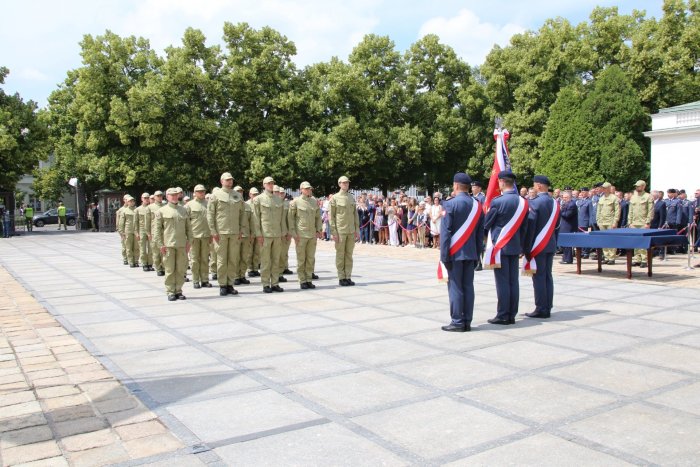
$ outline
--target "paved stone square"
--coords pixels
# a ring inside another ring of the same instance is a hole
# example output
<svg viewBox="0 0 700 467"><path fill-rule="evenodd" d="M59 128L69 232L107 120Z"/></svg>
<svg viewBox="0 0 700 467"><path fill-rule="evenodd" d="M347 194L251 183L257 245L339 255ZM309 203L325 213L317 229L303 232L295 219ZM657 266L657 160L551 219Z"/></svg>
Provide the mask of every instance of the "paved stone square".
<svg viewBox="0 0 700 467"><path fill-rule="evenodd" d="M339 288L335 276L332 244L319 242L316 290L300 291L293 275L282 293L262 294L258 279L238 288L240 296L218 297L218 288L194 290L185 283L186 301L167 302L161 277L122 265L117 234L39 231L0 242L0 465L15 465L37 461L47 465L594 465L697 465L700 454L700 293L698 271L683 271L684 258L674 257L655 268L658 277L650 279L637 270L633 280L625 280L621 264L598 274L593 262L586 262L580 277L569 267L556 266L555 307L551 320L537 321L519 316L515 326L500 327L485 323L495 314L495 288L492 271L476 272L476 311L471 333L455 334L439 330L449 320L446 287L435 280L437 251L358 245L355 257L355 287ZM534 307L530 278L521 278L521 315ZM291 268L295 270L294 249L290 253Z"/></svg>

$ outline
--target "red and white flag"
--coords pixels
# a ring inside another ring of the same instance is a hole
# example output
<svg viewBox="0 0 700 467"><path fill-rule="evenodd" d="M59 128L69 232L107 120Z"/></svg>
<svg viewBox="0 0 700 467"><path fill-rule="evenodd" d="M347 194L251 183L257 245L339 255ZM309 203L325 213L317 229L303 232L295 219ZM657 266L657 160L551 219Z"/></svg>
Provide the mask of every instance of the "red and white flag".
<svg viewBox="0 0 700 467"><path fill-rule="evenodd" d="M532 275L536 274L537 270L535 259L547 245L553 234L560 214L560 203L556 200L552 199L553 207L552 211L548 220L536 237L530 254L530 259L528 262L527 258L523 257L522 272L523 275Z"/></svg>
<svg viewBox="0 0 700 467"><path fill-rule="evenodd" d="M501 194L498 182L498 173L504 170L510 170L511 166L507 144L510 135L507 129L502 129L496 128L494 131L494 138L496 142L494 161L487 189L484 205L484 210L488 212L492 199Z"/></svg>

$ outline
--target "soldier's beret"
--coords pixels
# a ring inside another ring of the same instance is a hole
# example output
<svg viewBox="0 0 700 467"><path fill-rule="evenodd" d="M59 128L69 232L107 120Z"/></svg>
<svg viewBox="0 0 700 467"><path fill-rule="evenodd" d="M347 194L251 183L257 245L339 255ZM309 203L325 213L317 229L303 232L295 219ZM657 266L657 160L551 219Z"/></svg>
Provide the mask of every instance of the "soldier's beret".
<svg viewBox="0 0 700 467"><path fill-rule="evenodd" d="M268 176L269 177L265 177L263 181L263 184L274 183L274 179L272 177Z"/></svg>
<svg viewBox="0 0 700 467"><path fill-rule="evenodd" d="M540 183L548 186L551 185L550 181L547 176L541 175L535 175L533 178L533 182L536 183Z"/></svg>
<svg viewBox="0 0 700 467"><path fill-rule="evenodd" d="M304 189L313 188L311 184L307 181L305 181L300 184L300 189Z"/></svg>
<svg viewBox="0 0 700 467"><path fill-rule="evenodd" d="M498 178L501 179L509 179L516 180L516 177L514 173L510 170L504 170L500 172L499 171Z"/></svg>
<svg viewBox="0 0 700 467"><path fill-rule="evenodd" d="M483 183L477 180L473 180L471 183L471 186L476 186L478 187L483 188Z"/></svg>
<svg viewBox="0 0 700 467"><path fill-rule="evenodd" d="M338 180L338 182L339 184L345 182L350 182L350 179L346 176L341 176Z"/></svg>
<svg viewBox="0 0 700 467"><path fill-rule="evenodd" d="M453 180L453 182L458 183L465 185L469 185L471 183L471 179L468 174L467 174L463 172L458 172L454 175Z"/></svg>

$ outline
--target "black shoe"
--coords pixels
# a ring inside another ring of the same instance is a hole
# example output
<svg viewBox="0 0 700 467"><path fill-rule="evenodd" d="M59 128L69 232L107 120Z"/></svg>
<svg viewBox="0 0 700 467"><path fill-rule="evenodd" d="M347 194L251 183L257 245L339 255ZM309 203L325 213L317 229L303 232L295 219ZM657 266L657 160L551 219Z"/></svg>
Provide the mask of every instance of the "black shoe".
<svg viewBox="0 0 700 467"><path fill-rule="evenodd" d="M451 325L442 326L441 328L443 331L452 332L467 332L471 331L470 326L460 326L449 324Z"/></svg>
<svg viewBox="0 0 700 467"><path fill-rule="evenodd" d="M508 320L510 325L514 325L515 323L515 318L509 318L509 320Z"/></svg>
<svg viewBox="0 0 700 467"><path fill-rule="evenodd" d="M216 273L214 273L213 275L212 273L211 280L218 280L218 277Z"/></svg>
<svg viewBox="0 0 700 467"><path fill-rule="evenodd" d="M128 261L126 260L124 260L123 263L125 265L129 265Z"/></svg>
<svg viewBox="0 0 700 467"><path fill-rule="evenodd" d="M152 266L154 265L149 265L148 267L151 272L155 271L154 267Z"/></svg>
<svg viewBox="0 0 700 467"><path fill-rule="evenodd" d="M193 288L195 289L199 289L201 288L201 284L198 282L194 282L193 284Z"/></svg>
<svg viewBox="0 0 700 467"><path fill-rule="evenodd" d="M143 266L142 269L145 272L149 272L149 270L148 266Z"/></svg>
<svg viewBox="0 0 700 467"><path fill-rule="evenodd" d="M241 283L240 279L235 279L234 282L233 286L234 285L240 285Z"/></svg>
<svg viewBox="0 0 700 467"><path fill-rule="evenodd" d="M137 268L138 266L138 264L130 264L130 267L133 268Z"/></svg>
<svg viewBox="0 0 700 467"><path fill-rule="evenodd" d="M293 272L287 268L285 268L282 273L282 274L286 275L290 275L294 273Z"/></svg>
<svg viewBox="0 0 700 467"><path fill-rule="evenodd" d="M202 282L201 285L201 287L207 288L211 288L212 286L212 284L208 282Z"/></svg>
<svg viewBox="0 0 700 467"><path fill-rule="evenodd" d="M258 277L260 276L260 272L255 270L252 270L248 272L248 277Z"/></svg>
<svg viewBox="0 0 700 467"><path fill-rule="evenodd" d="M634 266L640 266L641 263L636 261L634 262L632 262L631 265Z"/></svg>
<svg viewBox="0 0 700 467"><path fill-rule="evenodd" d="M615 260L610 260L606 261L606 264L611 265L615 265Z"/></svg>
<svg viewBox="0 0 700 467"><path fill-rule="evenodd" d="M169 302L170 301L176 301L177 299L177 298L176 294L168 294L167 298Z"/></svg>
<svg viewBox="0 0 700 467"><path fill-rule="evenodd" d="M157 276L163 276L165 275L165 271L164 270L160 270L157 272Z"/></svg>
<svg viewBox="0 0 700 467"><path fill-rule="evenodd" d="M346 279L346 282L348 286L354 286L355 284L355 282L350 279Z"/></svg>
<svg viewBox="0 0 700 467"><path fill-rule="evenodd" d="M190 280L186 275L184 278L185 283L186 282L190 282Z"/></svg>
<svg viewBox="0 0 700 467"><path fill-rule="evenodd" d="M304 290L309 289L309 287L308 283L304 282L300 284L300 289Z"/></svg>
<svg viewBox="0 0 700 467"><path fill-rule="evenodd" d="M229 291L227 287L226 286L222 286L221 288L220 286L220 296L225 296L229 294Z"/></svg>
<svg viewBox="0 0 700 467"><path fill-rule="evenodd" d="M228 293L231 295L238 295L238 291L233 288L233 286L227 286Z"/></svg>
<svg viewBox="0 0 700 467"><path fill-rule="evenodd" d="M315 289L316 287L313 283L309 282L306 283L309 289Z"/></svg>
<svg viewBox="0 0 700 467"><path fill-rule="evenodd" d="M178 300L186 300L186 297L181 293L177 293L176 296Z"/></svg>
<svg viewBox="0 0 700 467"><path fill-rule="evenodd" d="M559 264L573 264L573 261L569 262L570 261L559 261Z"/></svg>
<svg viewBox="0 0 700 467"><path fill-rule="evenodd" d="M242 284L246 285L250 284L250 281L244 277L240 277L242 278L239 278L240 284Z"/></svg>
<svg viewBox="0 0 700 467"><path fill-rule="evenodd" d="M514 324L514 320L508 319L493 318L487 320L489 324L503 325L507 325Z"/></svg>
<svg viewBox="0 0 700 467"><path fill-rule="evenodd" d="M643 262L638 265L642 268L647 268L647 266L648 266L646 262Z"/></svg>
<svg viewBox="0 0 700 467"><path fill-rule="evenodd" d="M313 280L318 280L319 278L319 276L314 273L313 272L311 276Z"/></svg>
<svg viewBox="0 0 700 467"><path fill-rule="evenodd" d="M339 281L339 285L342 286L349 286L349 284L348 284L346 279L340 279Z"/></svg>
<svg viewBox="0 0 700 467"><path fill-rule="evenodd" d="M284 289L282 288L278 285L275 285L271 287L271 290L275 292L284 292Z"/></svg>
<svg viewBox="0 0 700 467"><path fill-rule="evenodd" d="M279 276L279 282L287 282L288 280L282 276Z"/></svg>
<svg viewBox="0 0 700 467"><path fill-rule="evenodd" d="M525 316L532 318L534 318L545 319L550 318L551 314L548 312L532 312L530 313L525 313Z"/></svg>
<svg viewBox="0 0 700 467"><path fill-rule="evenodd" d="M263 288L263 292L266 293L272 293L272 288L269 286L264 286Z"/></svg>

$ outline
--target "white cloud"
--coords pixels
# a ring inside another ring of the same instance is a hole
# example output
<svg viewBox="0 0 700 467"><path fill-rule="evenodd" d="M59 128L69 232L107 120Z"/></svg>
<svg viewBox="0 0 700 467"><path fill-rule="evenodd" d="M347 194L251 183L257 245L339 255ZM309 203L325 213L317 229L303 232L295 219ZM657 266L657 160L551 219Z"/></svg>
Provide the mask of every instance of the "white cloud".
<svg viewBox="0 0 700 467"><path fill-rule="evenodd" d="M467 9L461 9L455 17L434 17L423 23L419 31L419 38L429 34L435 34L439 36L442 43L449 45L455 49L456 53L472 66L481 65L484 61L485 57L495 44L503 46L507 45L512 35L523 32L527 28L511 23L500 25L482 21L476 14Z"/></svg>

